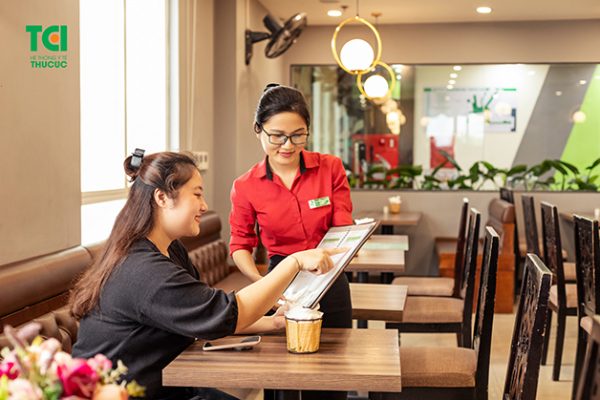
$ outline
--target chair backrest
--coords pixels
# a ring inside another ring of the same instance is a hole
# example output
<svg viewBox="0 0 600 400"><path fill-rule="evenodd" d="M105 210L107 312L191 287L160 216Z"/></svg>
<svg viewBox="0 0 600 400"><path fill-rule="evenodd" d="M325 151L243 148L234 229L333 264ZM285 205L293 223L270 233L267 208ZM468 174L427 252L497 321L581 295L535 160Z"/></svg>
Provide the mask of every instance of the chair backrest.
<svg viewBox="0 0 600 400"><path fill-rule="evenodd" d="M551 273L537 255L527 254L525 261L525 268L520 298L516 315L509 360L503 396L503 400L534 400L536 396L538 378L541 361L543 342L543 335L545 331L547 309L552 276Z"/></svg>
<svg viewBox="0 0 600 400"><path fill-rule="evenodd" d="M562 248L557 207L547 202L541 202L541 209L543 242L544 260L545 264L551 271L553 275L553 280L557 287L557 299L559 308L566 308L566 295L564 271L563 267Z"/></svg>
<svg viewBox="0 0 600 400"><path fill-rule="evenodd" d="M517 222L515 216L514 225L513 249L515 256L515 262L519 263L518 262L520 256L519 241ZM501 187L500 190L500 199L501 199L515 206L514 194L513 190L505 187Z"/></svg>
<svg viewBox="0 0 600 400"><path fill-rule="evenodd" d="M477 355L476 390L479 394L476 398L487 398L487 394L489 375L489 369L491 345L496 289L496 280L498 259L499 237L497 233L490 227L486 227L485 234L478 300L473 335L473 348Z"/></svg>
<svg viewBox="0 0 600 400"><path fill-rule="evenodd" d="M498 198L493 198L488 205L488 219L485 225L493 227L500 237L500 252L503 256L514 255L514 241L515 243L514 230L515 218L514 205L508 202Z"/></svg>
<svg viewBox="0 0 600 400"><path fill-rule="evenodd" d="M521 197L523 212L525 236L527 248L527 253L531 253L541 256L539 245L539 239L535 209L534 200L533 196L523 195Z"/></svg>
<svg viewBox="0 0 600 400"><path fill-rule="evenodd" d="M590 337L588 341L584 363L577 387L576 400L596 400L600 399L600 317L594 315L592 323L592 328Z"/></svg>
<svg viewBox="0 0 600 400"><path fill-rule="evenodd" d="M463 300L463 325L471 327L473 305L474 289L476 270L478 247L481 218L481 213L472 207L469 213L465 259L463 267L463 275L461 285L460 296ZM471 337L463 338L465 347L471 347Z"/></svg>
<svg viewBox="0 0 600 400"><path fill-rule="evenodd" d="M460 294L462 271L465 255L466 230L469 205L469 201L467 198L463 198L463 204L461 209L458 234L455 254L454 277L453 297L459 297Z"/></svg>
<svg viewBox="0 0 600 400"><path fill-rule="evenodd" d="M575 246L578 305L578 316L580 321L585 315L592 316L600 312L600 249L598 233L598 221L575 215L574 220Z"/></svg>

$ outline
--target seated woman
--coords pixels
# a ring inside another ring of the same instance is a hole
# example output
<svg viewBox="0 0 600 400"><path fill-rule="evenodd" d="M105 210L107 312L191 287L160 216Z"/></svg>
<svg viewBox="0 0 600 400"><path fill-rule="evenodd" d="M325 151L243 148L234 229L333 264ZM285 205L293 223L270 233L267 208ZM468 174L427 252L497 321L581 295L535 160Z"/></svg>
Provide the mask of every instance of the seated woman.
<svg viewBox="0 0 600 400"><path fill-rule="evenodd" d="M197 339L214 339L233 334L270 331L283 328L285 324L282 316L264 317L300 269L320 274L329 271L334 265L329 256L340 251L308 250L295 253L287 257L266 277L235 293L226 293L203 284L178 238L198 235L200 218L208 208L203 196L203 179L191 158L182 154L167 152L153 154L147 157L137 151L124 162L125 171L133 183L126 203L116 220L103 252L91 268L79 280L71 294L70 305L73 315L80 320L80 330L72 352L75 357L89 358L101 352L113 361L122 360L130 369L124 379L133 380L146 387L146 399L171 399L202 398L204 391L193 388L168 388L161 385L161 370Z"/></svg>

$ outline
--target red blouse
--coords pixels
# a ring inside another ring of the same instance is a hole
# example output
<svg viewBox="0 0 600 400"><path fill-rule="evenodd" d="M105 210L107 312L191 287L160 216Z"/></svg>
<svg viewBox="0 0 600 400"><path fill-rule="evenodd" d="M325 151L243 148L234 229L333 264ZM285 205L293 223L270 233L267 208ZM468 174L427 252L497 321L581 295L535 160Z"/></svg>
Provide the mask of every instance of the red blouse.
<svg viewBox="0 0 600 400"><path fill-rule="evenodd" d="M293 182L291 189L287 189L279 177L272 173L266 158L254 166L246 173L234 181L231 193L232 210L230 216L231 233L230 244L230 253L243 249L250 251L257 246L258 240L255 230L255 222L260 226L262 244L267 248L269 256L276 255L286 256L295 252L315 248L330 227L353 224L350 189L342 162L335 156L303 150L300 156L300 169Z"/></svg>

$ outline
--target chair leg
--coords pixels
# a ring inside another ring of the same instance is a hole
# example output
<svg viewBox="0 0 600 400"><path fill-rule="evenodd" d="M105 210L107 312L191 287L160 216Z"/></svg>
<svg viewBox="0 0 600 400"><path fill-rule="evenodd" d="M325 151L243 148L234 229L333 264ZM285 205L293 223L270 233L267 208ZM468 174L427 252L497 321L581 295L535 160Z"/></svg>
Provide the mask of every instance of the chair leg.
<svg viewBox="0 0 600 400"><path fill-rule="evenodd" d="M457 341L457 347L463 347L463 337L462 333L458 333L457 331L456 335Z"/></svg>
<svg viewBox="0 0 600 400"><path fill-rule="evenodd" d="M467 325L463 324L462 331L462 343L461 347L468 348L472 347L471 346L471 335L470 326L465 326Z"/></svg>
<svg viewBox="0 0 600 400"><path fill-rule="evenodd" d="M575 399L583 362L585 357L585 353L587 344L587 334L580 326L578 329L578 338L577 342L576 355L574 369L573 381L572 392L572 399Z"/></svg>
<svg viewBox="0 0 600 400"><path fill-rule="evenodd" d="M554 354L553 377L553 381L558 381L560 376L561 365L565 331L566 319L566 314L564 314L559 311L557 314L557 330L555 350Z"/></svg>
<svg viewBox="0 0 600 400"><path fill-rule="evenodd" d="M544 343L542 355L541 365L546 365L547 363L547 357L550 338L551 329L552 321L552 315L553 311L549 308L547 310L547 318L545 331L544 335Z"/></svg>

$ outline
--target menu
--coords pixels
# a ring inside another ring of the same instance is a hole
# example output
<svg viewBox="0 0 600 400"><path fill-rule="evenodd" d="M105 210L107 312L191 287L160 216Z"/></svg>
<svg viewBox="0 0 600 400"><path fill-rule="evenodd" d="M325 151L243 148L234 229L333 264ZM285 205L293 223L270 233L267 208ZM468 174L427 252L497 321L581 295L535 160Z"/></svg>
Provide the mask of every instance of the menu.
<svg viewBox="0 0 600 400"><path fill-rule="evenodd" d="M349 248L347 252L331 256L335 266L328 272L322 275L318 275L305 271L300 271L285 291L283 295L288 302L294 303L309 308L313 308L317 306L320 300L351 261L362 246L376 229L378 222L377 221L365 224L342 226L330 228L316 248Z"/></svg>

